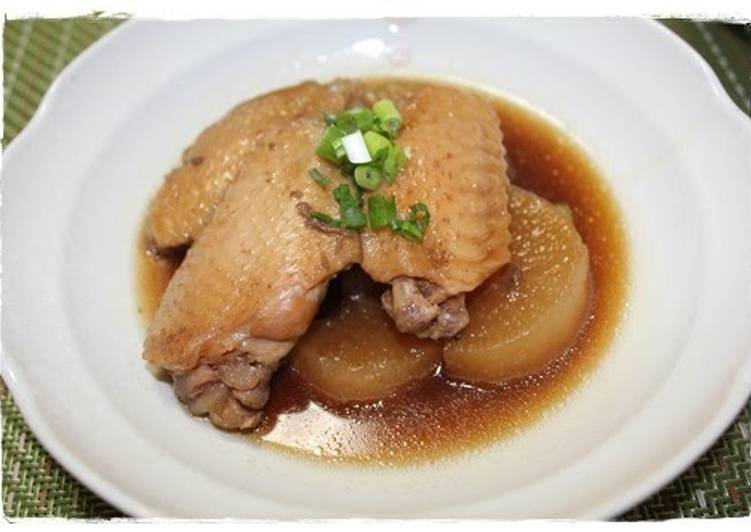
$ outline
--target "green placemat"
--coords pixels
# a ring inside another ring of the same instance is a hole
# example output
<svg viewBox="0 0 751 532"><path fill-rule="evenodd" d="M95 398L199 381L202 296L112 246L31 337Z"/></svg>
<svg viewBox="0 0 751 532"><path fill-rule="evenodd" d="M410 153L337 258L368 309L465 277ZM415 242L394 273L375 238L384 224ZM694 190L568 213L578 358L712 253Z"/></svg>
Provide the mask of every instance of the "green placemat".
<svg viewBox="0 0 751 532"><path fill-rule="evenodd" d="M5 386L0 381L0 403L2 418L2 500L4 513L9 518L42 516L84 518L108 518L122 516L121 512L104 502L77 481L54 461L29 430ZM122 21L112 19L76 18L60 20L33 19L6 21L4 35L4 108L5 112L3 145L7 145L24 127L33 114L49 85L62 68L94 41ZM680 477L642 504L622 516L623 520L664 519L683 517L704 517L747 516L751 510L751 402L714 446ZM750 108L751 84L749 62L751 55L748 28L714 23L669 20L664 23L696 48L714 68L733 100L748 114Z"/></svg>

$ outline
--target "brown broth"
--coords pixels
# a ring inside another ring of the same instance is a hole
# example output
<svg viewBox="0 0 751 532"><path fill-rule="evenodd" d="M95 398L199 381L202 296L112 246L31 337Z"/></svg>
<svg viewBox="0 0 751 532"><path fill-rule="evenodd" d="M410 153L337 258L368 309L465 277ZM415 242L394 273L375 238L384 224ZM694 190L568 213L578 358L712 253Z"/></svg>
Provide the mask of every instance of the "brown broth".
<svg viewBox="0 0 751 532"><path fill-rule="evenodd" d="M500 386L474 386L453 382L438 372L389 397L373 403L340 406L316 395L301 377L287 364L275 376L264 423L251 437L254 441L302 456L361 463L404 464L437 459L490 444L525 428L551 410L586 379L606 352L622 314L628 285L628 253L626 237L619 210L604 181L585 153L568 135L537 114L507 99L493 98L500 117L514 184L532 191L554 202L563 202L571 206L576 226L590 252L592 288L590 312L576 341L540 374ZM153 256L142 245L139 249L139 310L147 323L152 317L161 295L178 263ZM334 281L324 307L329 316L336 313L336 297L342 297L341 284ZM370 329L350 332L354 335L378 336ZM364 291L374 297L372 289Z"/></svg>

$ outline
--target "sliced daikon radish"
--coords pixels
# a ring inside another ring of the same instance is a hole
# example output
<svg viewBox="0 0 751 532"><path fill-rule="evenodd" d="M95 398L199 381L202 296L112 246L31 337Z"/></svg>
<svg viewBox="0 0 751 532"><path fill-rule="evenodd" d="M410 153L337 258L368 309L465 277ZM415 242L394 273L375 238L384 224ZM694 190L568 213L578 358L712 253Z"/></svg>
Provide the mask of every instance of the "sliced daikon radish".
<svg viewBox="0 0 751 532"><path fill-rule="evenodd" d="M372 401L386 397L414 381L422 378L435 371L441 360L441 345L432 341L419 339L412 335L398 332L390 319L383 310L378 299L363 295L347 301L341 313L335 317L316 322L301 339L292 355L292 367L304 377L315 390L327 397L341 403Z"/></svg>
<svg viewBox="0 0 751 532"><path fill-rule="evenodd" d="M569 216L556 206L530 192L512 186L509 207L511 214L511 262L466 298L471 322L461 336L446 345L443 356L447 373L457 379L484 382L501 382L540 372L571 344L581 327L587 311L589 295L589 263L588 252Z"/></svg>

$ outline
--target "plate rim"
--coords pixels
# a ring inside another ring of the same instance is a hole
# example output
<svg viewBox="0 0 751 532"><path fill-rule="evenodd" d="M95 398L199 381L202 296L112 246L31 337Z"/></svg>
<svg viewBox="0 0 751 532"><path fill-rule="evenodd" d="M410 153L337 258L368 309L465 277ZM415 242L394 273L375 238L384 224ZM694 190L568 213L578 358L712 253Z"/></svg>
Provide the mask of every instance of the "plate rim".
<svg viewBox="0 0 751 532"><path fill-rule="evenodd" d="M9 351L3 339L0 371L24 420L40 443L50 455L79 481L108 503L135 518L161 514L158 509L132 496L117 485L104 479L97 470L75 456L66 445L56 438L29 389L28 378L15 362L15 355ZM672 458L653 470L648 476L629 491L620 491L605 498L603 503L592 505L584 516L597 519L614 517L646 499L685 471L722 436L748 402L751 389L737 381L729 387L722 404L708 423L686 443ZM61 97L68 80L88 64L91 57L103 53L112 42L139 25L143 19L133 18L125 21L95 42L70 62L56 77L46 92L34 114L22 131L9 144L3 154L7 161L26 148L47 118L50 102ZM714 96L707 102L723 112L723 120L731 120L751 134L751 121L732 100L709 65L700 54L667 28L652 19L638 19L640 23L648 26L665 41L667 45L680 48L685 58L701 68L703 82L708 83ZM751 369L751 345L747 345L745 356L744 369Z"/></svg>

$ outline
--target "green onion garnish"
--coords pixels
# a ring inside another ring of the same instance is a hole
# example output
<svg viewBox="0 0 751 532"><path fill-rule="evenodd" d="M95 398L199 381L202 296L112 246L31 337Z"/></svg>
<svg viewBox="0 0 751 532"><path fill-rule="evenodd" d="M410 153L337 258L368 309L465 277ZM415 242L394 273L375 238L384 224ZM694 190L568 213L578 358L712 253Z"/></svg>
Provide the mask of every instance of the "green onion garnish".
<svg viewBox="0 0 751 532"><path fill-rule="evenodd" d="M375 121L375 115L370 109L364 108L356 108L351 111L355 121L356 127L364 132L370 129L373 125Z"/></svg>
<svg viewBox="0 0 751 532"><path fill-rule="evenodd" d="M332 227L342 227L342 222L339 220L337 220L325 213L318 211L314 211L310 213L310 217Z"/></svg>
<svg viewBox="0 0 751 532"><path fill-rule="evenodd" d="M410 209L410 215L408 219L404 220L395 219L390 225L393 232L408 240L415 242L422 242L423 235L430 223L430 215L428 207L423 203L419 202L412 205Z"/></svg>
<svg viewBox="0 0 751 532"><path fill-rule="evenodd" d="M354 115L351 111L341 111L335 114L334 122L337 127L349 134L353 133L359 129Z"/></svg>
<svg viewBox="0 0 751 532"><path fill-rule="evenodd" d="M373 160L380 160L386 156L392 148L393 146L392 142L382 135L373 131L368 131L364 133L364 139L369 153Z"/></svg>
<svg viewBox="0 0 751 532"><path fill-rule="evenodd" d="M389 198L377 194L373 194L368 199L368 214L371 228L376 229L392 225L397 216L396 209L396 201L393 195Z"/></svg>
<svg viewBox="0 0 751 532"><path fill-rule="evenodd" d="M346 136L347 133L334 125L329 125L324 132L323 138L316 151L316 154L336 164L340 163L345 154L341 141L342 137Z"/></svg>
<svg viewBox="0 0 751 532"><path fill-rule="evenodd" d="M419 202L414 204L410 207L410 218L409 220L415 222L421 233L426 230L429 225L430 221L430 213L428 208L423 202Z"/></svg>
<svg viewBox="0 0 751 532"><path fill-rule="evenodd" d="M324 112L323 117L327 125L323 138L317 150L318 155L338 165L345 174L353 177L357 165L365 164L380 171L382 175L389 183L393 182L407 160L406 151L396 145L393 139L402 122L401 116L391 100L383 99L375 103L372 109L361 107L338 112L334 114ZM370 171L368 183L375 182L374 173ZM355 136L361 141L358 146L351 145ZM359 179L363 180L366 175L361 170ZM371 191L370 184L362 187Z"/></svg>
<svg viewBox="0 0 751 532"><path fill-rule="evenodd" d="M308 172L309 176L318 184L322 187L325 187L331 183L331 179L321 173L317 168L311 168Z"/></svg>
<svg viewBox="0 0 751 532"><path fill-rule="evenodd" d="M343 142L343 137L332 140L332 145L335 155L339 161L345 160L346 156L346 149Z"/></svg>
<svg viewBox="0 0 751 532"><path fill-rule="evenodd" d="M341 222L343 226L349 229L359 229L367 225L367 219L364 213L361 209L358 200L353 196L349 186L345 184L341 184L333 192L334 198L339 205Z"/></svg>
<svg viewBox="0 0 751 532"><path fill-rule="evenodd" d="M402 125L402 117L392 101L388 99L381 99L373 105L373 111L384 129L394 135Z"/></svg>
<svg viewBox="0 0 751 532"><path fill-rule="evenodd" d="M406 239L415 242L421 242L423 233L415 222L409 220L405 220L398 223L397 228L395 232Z"/></svg>
<svg viewBox="0 0 751 532"><path fill-rule="evenodd" d="M364 166L356 166L354 173L354 180L361 188L372 191L377 189L381 182L382 178L382 174L380 170L372 166L362 165Z"/></svg>
<svg viewBox="0 0 751 532"><path fill-rule="evenodd" d="M356 130L355 132L346 136L341 139L341 142L346 152L347 161L354 164L365 164L370 163L372 159L365 143L363 135L360 130Z"/></svg>
<svg viewBox="0 0 751 532"><path fill-rule="evenodd" d="M334 188L333 195L339 207L339 219L318 211L310 213L309 217L332 227L359 230L369 224L372 229L388 227L395 233L410 241L421 242L430 222L430 211L424 203L415 203L410 208L408 218L402 220L398 218L395 196L386 197L378 194L371 194L367 199L367 216L363 208L363 192L376 191L384 180L391 184L409 159L408 150L396 145L394 139L403 122L402 117L391 100L383 99L375 103L371 109L359 107L333 114L323 112L323 118L327 126L317 151L318 155L336 164L344 175L352 178L352 188L347 183ZM332 180L315 168L311 168L308 173L320 186L327 186Z"/></svg>
<svg viewBox="0 0 751 532"><path fill-rule="evenodd" d="M342 223L346 229L350 229L357 230L367 226L367 220L366 216L362 210L358 208L356 209L349 209L343 212L342 217Z"/></svg>
<svg viewBox="0 0 751 532"><path fill-rule="evenodd" d="M353 184L354 194L353 194L357 202L358 206L362 207L363 203L363 189L355 182L354 181L354 175L352 176L353 180Z"/></svg>
<svg viewBox="0 0 751 532"><path fill-rule="evenodd" d="M371 229L377 229L389 226L392 232L408 240L415 242L421 242L430 222L430 215L428 207L422 202L413 204L410 209L409 218L405 220L398 220L395 196L386 197L378 194L373 194L368 199L368 214Z"/></svg>

